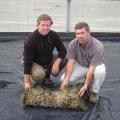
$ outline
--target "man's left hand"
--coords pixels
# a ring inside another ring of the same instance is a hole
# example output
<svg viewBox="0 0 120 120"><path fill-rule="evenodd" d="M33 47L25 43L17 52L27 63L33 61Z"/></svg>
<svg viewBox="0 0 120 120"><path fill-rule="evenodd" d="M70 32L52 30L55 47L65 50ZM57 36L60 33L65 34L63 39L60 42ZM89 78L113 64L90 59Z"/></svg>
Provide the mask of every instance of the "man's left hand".
<svg viewBox="0 0 120 120"><path fill-rule="evenodd" d="M51 70L52 75L56 75L54 76L58 75L59 71L59 65L55 63L54 63L52 67L52 72Z"/></svg>
<svg viewBox="0 0 120 120"><path fill-rule="evenodd" d="M80 96L81 97L82 97L87 89L87 87L85 86L83 86L78 93Z"/></svg>

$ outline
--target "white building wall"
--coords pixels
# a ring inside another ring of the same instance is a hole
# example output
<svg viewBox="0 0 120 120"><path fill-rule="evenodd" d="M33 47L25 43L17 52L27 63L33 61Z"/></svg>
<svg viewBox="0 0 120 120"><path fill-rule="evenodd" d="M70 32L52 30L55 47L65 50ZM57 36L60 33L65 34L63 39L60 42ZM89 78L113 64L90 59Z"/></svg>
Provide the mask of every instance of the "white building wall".
<svg viewBox="0 0 120 120"><path fill-rule="evenodd" d="M36 20L39 15L43 13L49 14L53 19L54 23L52 27L52 29L56 30L57 31L61 31L65 32L66 30L66 12L67 0L0 0L0 32L29 32L33 31L36 27ZM71 0L71 13L70 17L71 17L70 31L74 31L74 27L77 22L84 21L88 22L93 32L120 32L120 0Z"/></svg>

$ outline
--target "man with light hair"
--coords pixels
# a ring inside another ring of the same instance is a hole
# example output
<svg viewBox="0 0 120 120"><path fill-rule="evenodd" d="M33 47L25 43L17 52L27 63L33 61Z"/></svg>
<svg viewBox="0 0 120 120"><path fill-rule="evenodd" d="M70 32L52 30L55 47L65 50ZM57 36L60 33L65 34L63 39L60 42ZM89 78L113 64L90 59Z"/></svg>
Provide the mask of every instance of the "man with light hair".
<svg viewBox="0 0 120 120"><path fill-rule="evenodd" d="M65 58L66 54L66 49L56 32L50 29L52 24L53 24L53 21L50 16L46 14L43 14L39 16L37 20L37 29L32 33L31 33L25 41L24 44L24 85L26 91L26 89L30 89L30 87L32 87L39 81L41 81L48 85L54 84L52 80L50 80L50 74L57 76L59 73L61 69L65 65L66 61L64 58ZM58 54L56 56L52 54L55 47L56 48L58 52Z"/></svg>
<svg viewBox="0 0 120 120"><path fill-rule="evenodd" d="M67 54L68 62L66 66L65 72L61 77L61 82L62 80L61 87L62 91L64 88L68 86L68 84L75 85L73 84L78 84L81 82L83 82L84 83L78 94L82 97L87 89L91 82L93 82L91 89L90 96L90 101L96 104L99 99L99 90L105 78L106 72L106 70L104 62L104 48L102 43L98 40L90 35L90 29L88 24L84 22L79 22L81 23L76 24L75 28L75 32L76 38L70 42L69 46L68 47Z"/></svg>

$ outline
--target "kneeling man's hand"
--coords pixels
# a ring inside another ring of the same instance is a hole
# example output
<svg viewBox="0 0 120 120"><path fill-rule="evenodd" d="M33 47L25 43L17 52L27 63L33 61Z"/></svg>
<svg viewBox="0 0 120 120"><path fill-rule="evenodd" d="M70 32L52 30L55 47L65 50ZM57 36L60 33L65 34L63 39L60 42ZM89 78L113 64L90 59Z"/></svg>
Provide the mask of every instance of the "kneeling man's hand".
<svg viewBox="0 0 120 120"><path fill-rule="evenodd" d="M25 82L24 85L25 91L29 89L30 89L30 82Z"/></svg>
<svg viewBox="0 0 120 120"><path fill-rule="evenodd" d="M87 86L83 86L80 90L78 94L81 96L79 97L82 97L87 89Z"/></svg>
<svg viewBox="0 0 120 120"><path fill-rule="evenodd" d="M64 88L68 86L68 81L64 80L63 80L61 84L61 85L60 89L63 90L64 90Z"/></svg>
<svg viewBox="0 0 120 120"><path fill-rule="evenodd" d="M51 70L52 75L56 76L57 74L58 76L59 70L59 65L54 63L52 67L52 72Z"/></svg>

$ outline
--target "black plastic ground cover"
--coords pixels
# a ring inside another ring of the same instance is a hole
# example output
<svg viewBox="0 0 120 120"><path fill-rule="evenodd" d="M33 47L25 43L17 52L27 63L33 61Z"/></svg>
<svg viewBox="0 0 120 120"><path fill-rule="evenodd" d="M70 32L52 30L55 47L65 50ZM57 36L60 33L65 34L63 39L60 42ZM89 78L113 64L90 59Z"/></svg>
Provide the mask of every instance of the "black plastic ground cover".
<svg viewBox="0 0 120 120"><path fill-rule="evenodd" d="M100 93L100 99L99 103L95 104L96 105L89 104L90 107L88 111L85 112L72 110L54 109L52 109L48 108L48 109L37 107L23 107L22 104L21 100L21 96L23 92L23 69L20 65L20 60L22 56L23 48L24 43L23 42L29 33L0 33L0 120L119 120L120 118L120 86L120 34L107 34L103 33L99 34L92 34L95 36L100 39L103 43L105 47L105 62L107 70L107 73L105 81L103 85L102 86ZM67 48L69 41L73 39L74 35L74 34L59 33ZM56 83L59 83L59 79L60 75L56 78L58 79L53 78Z"/></svg>

